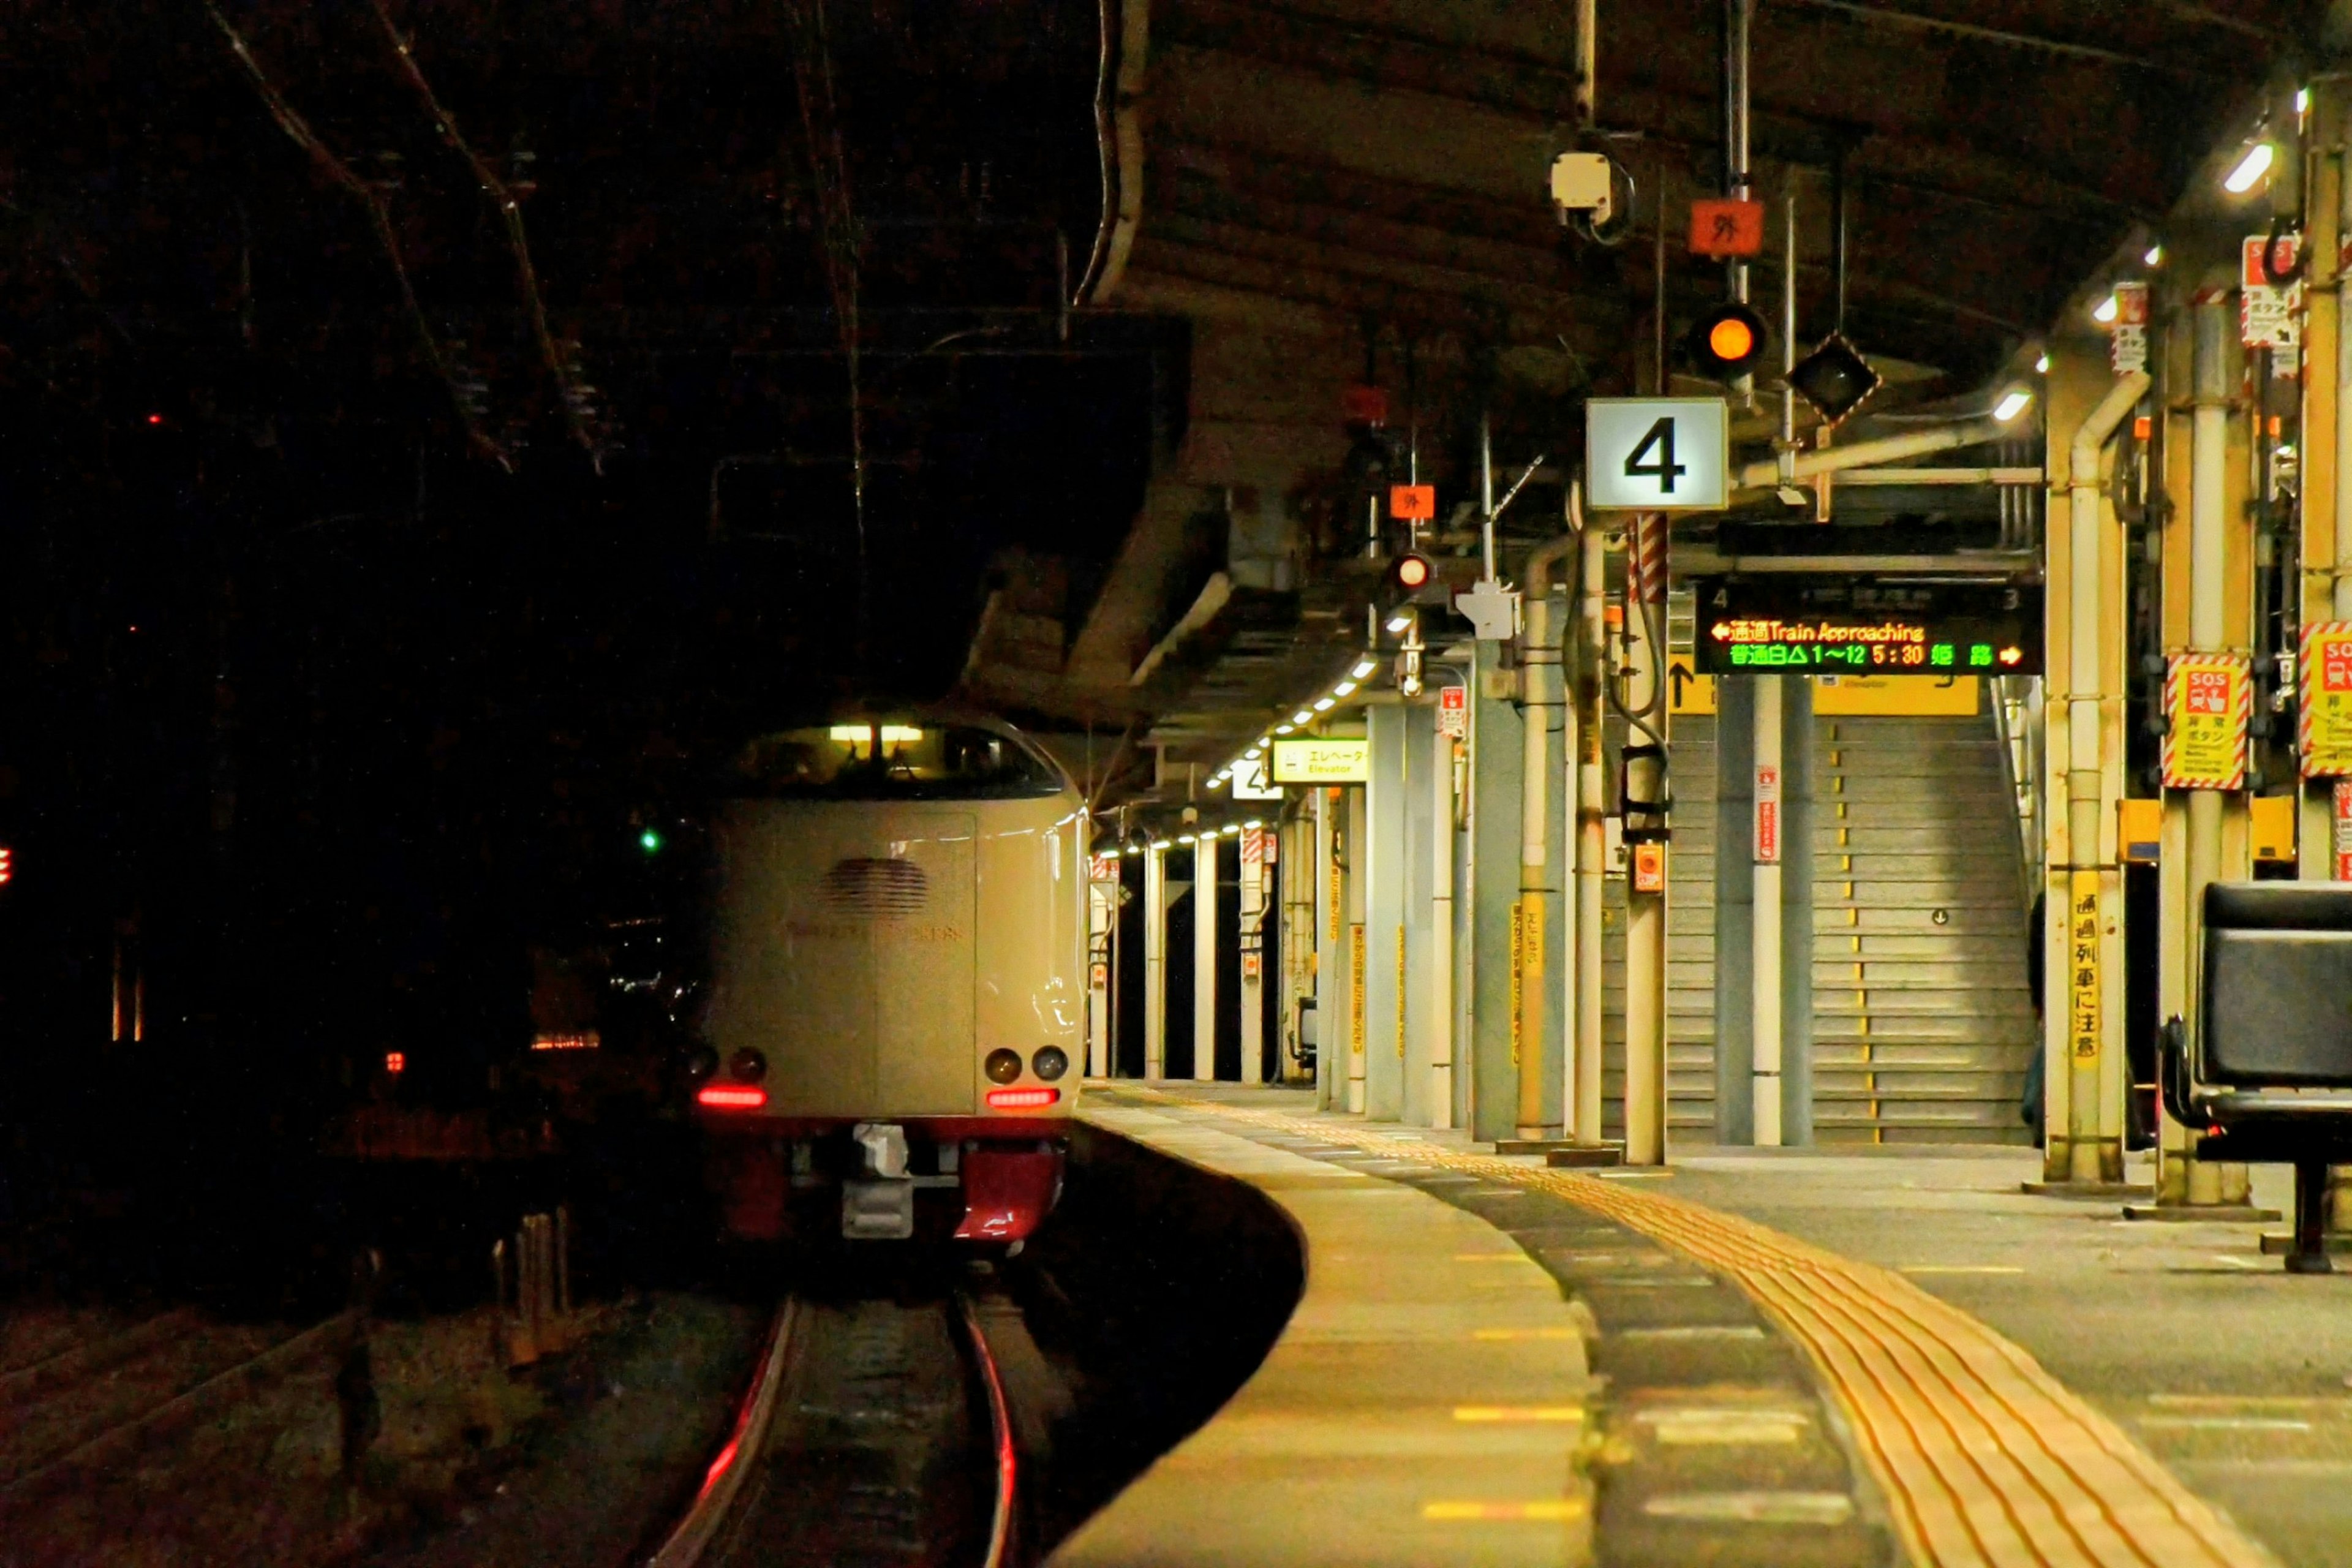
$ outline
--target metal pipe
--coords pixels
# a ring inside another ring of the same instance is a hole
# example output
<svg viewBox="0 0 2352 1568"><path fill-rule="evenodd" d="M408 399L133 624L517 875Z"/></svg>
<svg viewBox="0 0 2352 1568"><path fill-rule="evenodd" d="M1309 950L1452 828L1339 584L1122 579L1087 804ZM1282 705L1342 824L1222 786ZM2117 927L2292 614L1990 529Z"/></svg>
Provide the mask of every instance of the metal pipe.
<svg viewBox="0 0 2352 1568"><path fill-rule="evenodd" d="M1166 1000L1166 845L1156 841L1149 846L1144 859L1144 1077L1147 1081L1158 1081L1165 1078Z"/></svg>
<svg viewBox="0 0 2352 1568"><path fill-rule="evenodd" d="M1577 620L1576 711L1578 719L1575 965L1573 976L1576 1014L1573 1071L1573 1138L1581 1144L1597 1145L1602 1138L1603 996L1602 907L1605 869L1605 784L1601 710L1601 682L1604 677L1605 542L1600 529L1587 526L1579 531L1580 585Z"/></svg>
<svg viewBox="0 0 2352 1568"><path fill-rule="evenodd" d="M1577 79L1574 100L1577 123L1580 129L1588 129L1595 124L1597 118L1597 0L1577 0L1576 20Z"/></svg>
<svg viewBox="0 0 2352 1568"><path fill-rule="evenodd" d="M2222 651L2227 638L2226 570L2231 526L2227 514L2227 450L2231 396L2242 365L2225 287L2218 278L2195 300L2192 384L2189 573L2189 646L2195 651ZM2192 789L2187 798L2187 891L2189 952L2199 939L2203 888L2222 877L2223 792ZM2194 1160L2186 1161L2186 1197L2191 1205L2221 1201L2221 1167ZM2196 984L2194 965L2189 969L2192 997Z"/></svg>
<svg viewBox="0 0 2352 1568"><path fill-rule="evenodd" d="M1551 567L1576 547L1577 534L1563 533L1529 553L1522 571L1524 632L1521 679L1523 754L1521 782L1522 833L1519 878L1521 944L1520 1040L1517 1126L1523 1139L1543 1136L1543 1058L1547 1027L1544 978L1546 937L1550 896L1558 891L1547 887L1549 860L1550 714L1565 707L1560 688L1561 652L1551 613ZM1571 511L1579 491L1571 485Z"/></svg>
<svg viewBox="0 0 2352 1568"><path fill-rule="evenodd" d="M2352 267L2340 268L2335 281L2338 303L2336 366L2336 400L2335 538L2332 611L2336 618L2352 618ZM2337 153L2346 164L2338 172L2338 244L2352 234L2352 159Z"/></svg>
<svg viewBox="0 0 2352 1568"><path fill-rule="evenodd" d="M1724 0L1725 195L1744 201L1749 196L1750 125L1750 27L1755 0ZM1744 303L1749 299L1748 268L1743 259L1733 258L1726 263L1727 290L1729 299ZM1743 406L1753 406L1754 377L1745 373L1734 380L1733 389Z"/></svg>
<svg viewBox="0 0 2352 1568"><path fill-rule="evenodd" d="M2008 427L1989 417L1924 429L1798 456L1791 466L1794 479L1801 479L1990 442L2003 435ZM1780 464L1777 459L1748 464L1739 469L1738 483L1742 488L1764 489L1780 482Z"/></svg>
<svg viewBox="0 0 2352 1568"><path fill-rule="evenodd" d="M2069 533L2068 808L2071 866L2086 870L2097 867L2102 812L2099 729L2102 688L2100 637L2100 453L2119 426L2145 395L2153 381L2147 372L2135 372L2118 379L2076 432L2071 446L2068 475L2071 521Z"/></svg>
<svg viewBox="0 0 2352 1568"><path fill-rule="evenodd" d="M1781 405L1779 477L1784 485L1794 479L1796 398L1793 383L1787 378L1796 365L1798 240L1798 202L1793 187L1785 199L1785 241L1782 311L1784 380L1781 394Z"/></svg>
<svg viewBox="0 0 2352 1568"><path fill-rule="evenodd" d="M1203 832L1194 845L1193 899L1193 1056L1192 1078L1196 1081L1214 1081L1218 989L1218 921L1220 838Z"/></svg>
<svg viewBox="0 0 2352 1568"><path fill-rule="evenodd" d="M1666 899L1664 892L1643 893L1629 887L1626 946L1624 1116L1627 1163L1644 1166L1664 1163L1666 1121ZM1662 645L1665 571L1663 554L1666 521L1662 514L1640 514L1635 518L1636 538L1629 555L1626 622L1637 668L1644 673L1651 699L1646 716L1662 739L1666 730L1665 649ZM1655 802L1665 797L1664 761L1643 757L1627 767L1627 794L1634 799Z"/></svg>
<svg viewBox="0 0 2352 1568"><path fill-rule="evenodd" d="M1455 844L1454 783L1454 740L1440 724L1433 729L1432 752L1431 937L1427 1001L1431 1062L1429 1093L1430 1125L1436 1129L1451 1128L1453 1121L1454 1039L1454 866Z"/></svg>
<svg viewBox="0 0 2352 1568"><path fill-rule="evenodd" d="M1482 410L1479 422L1480 509L1484 572L1484 581L1494 582L1496 576L1496 562L1491 431L1489 416Z"/></svg>

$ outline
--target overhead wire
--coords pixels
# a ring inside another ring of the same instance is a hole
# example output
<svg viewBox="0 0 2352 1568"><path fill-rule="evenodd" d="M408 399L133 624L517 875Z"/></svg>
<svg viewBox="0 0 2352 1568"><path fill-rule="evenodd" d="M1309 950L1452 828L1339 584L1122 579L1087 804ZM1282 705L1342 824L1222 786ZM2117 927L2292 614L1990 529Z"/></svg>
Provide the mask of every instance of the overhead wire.
<svg viewBox="0 0 2352 1568"><path fill-rule="evenodd" d="M423 313L384 196L376 186L360 178L342 159L327 147L298 110L279 92L240 33L213 0L205 0L205 8L224 37L275 121L291 141L307 152L331 180L363 205L393 273L405 310L427 363L447 389L453 409L470 446L510 473L514 465L508 452L483 427L457 375L453 362Z"/></svg>
<svg viewBox="0 0 2352 1568"><path fill-rule="evenodd" d="M537 275L532 263L520 203L489 164L463 139L455 118L438 99L415 59L409 41L396 27L381 0L370 0L371 8L391 44L404 73L424 102L440 137L469 165L481 191L499 218L512 259L534 342L556 392L568 427L601 475L603 448L587 423L585 395L564 367L551 331Z"/></svg>

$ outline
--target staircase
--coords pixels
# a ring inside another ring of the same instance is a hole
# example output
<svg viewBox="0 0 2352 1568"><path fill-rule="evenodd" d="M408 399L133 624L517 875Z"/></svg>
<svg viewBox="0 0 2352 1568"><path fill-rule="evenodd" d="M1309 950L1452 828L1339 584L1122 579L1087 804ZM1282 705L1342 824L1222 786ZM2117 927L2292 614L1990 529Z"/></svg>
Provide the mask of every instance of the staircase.
<svg viewBox="0 0 2352 1568"><path fill-rule="evenodd" d="M2018 1110L2023 1073L2038 1036L2025 976L2026 914L2020 890L2017 814L1991 720L1977 717L1827 717L1817 720L1814 833L1813 1078L1816 1140L1824 1142L2027 1142Z"/></svg>

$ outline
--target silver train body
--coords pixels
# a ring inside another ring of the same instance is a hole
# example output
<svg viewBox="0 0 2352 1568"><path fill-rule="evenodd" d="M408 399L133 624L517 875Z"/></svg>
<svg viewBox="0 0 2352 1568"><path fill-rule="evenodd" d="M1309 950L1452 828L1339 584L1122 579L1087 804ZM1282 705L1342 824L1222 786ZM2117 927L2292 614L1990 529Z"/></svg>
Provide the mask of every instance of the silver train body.
<svg viewBox="0 0 2352 1568"><path fill-rule="evenodd" d="M941 726L919 722L838 725L785 739L785 760L745 768L755 783L714 809L707 984L698 1030L715 1061L697 1093L731 1233L744 1239L835 1232L851 1238L1020 1242L1059 1195L1066 1131L1084 1064L1087 812L1066 776L1011 729L984 721Z"/></svg>

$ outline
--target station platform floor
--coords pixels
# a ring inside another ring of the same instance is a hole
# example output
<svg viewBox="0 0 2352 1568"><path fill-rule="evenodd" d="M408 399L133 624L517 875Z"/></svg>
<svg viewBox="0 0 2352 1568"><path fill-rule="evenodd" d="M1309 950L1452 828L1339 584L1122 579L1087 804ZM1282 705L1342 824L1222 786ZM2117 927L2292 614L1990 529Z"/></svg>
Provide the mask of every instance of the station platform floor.
<svg viewBox="0 0 2352 1568"><path fill-rule="evenodd" d="M1316 1111L1308 1093L1235 1085L1091 1083L1081 1110L1099 1124L1259 1185L1291 1212L1307 1249L1307 1296L1256 1380L1056 1554L1056 1563L1537 1563L1630 1564L2352 1564L2352 1277L2289 1275L2260 1245L2271 1224L2129 1221L2117 1202L2028 1195L2040 1159L2032 1150L1925 1147L1888 1150L1678 1148L1660 1172L1574 1173L1441 1132ZM1523 1392L1502 1397L1446 1352L1461 1336L1526 1333ZM1370 1334L1363 1359L1317 1357L1334 1323L1397 1325L1404 1298L1423 1315L1408 1333ZM1367 1464L1376 1426L1420 1415L1410 1466ZM1377 1225L1332 1227L1352 1199L1330 1197L1332 1181L1391 1191ZM1568 1438L1488 1467L1478 1446L1515 1426ZM1281 1506L1256 1486L1210 1485L1228 1464L1248 1478L1312 1479ZM2277 1206L2284 1173L2258 1169L2256 1198ZM1418 1235L1440 1210L1477 1226Z"/></svg>

